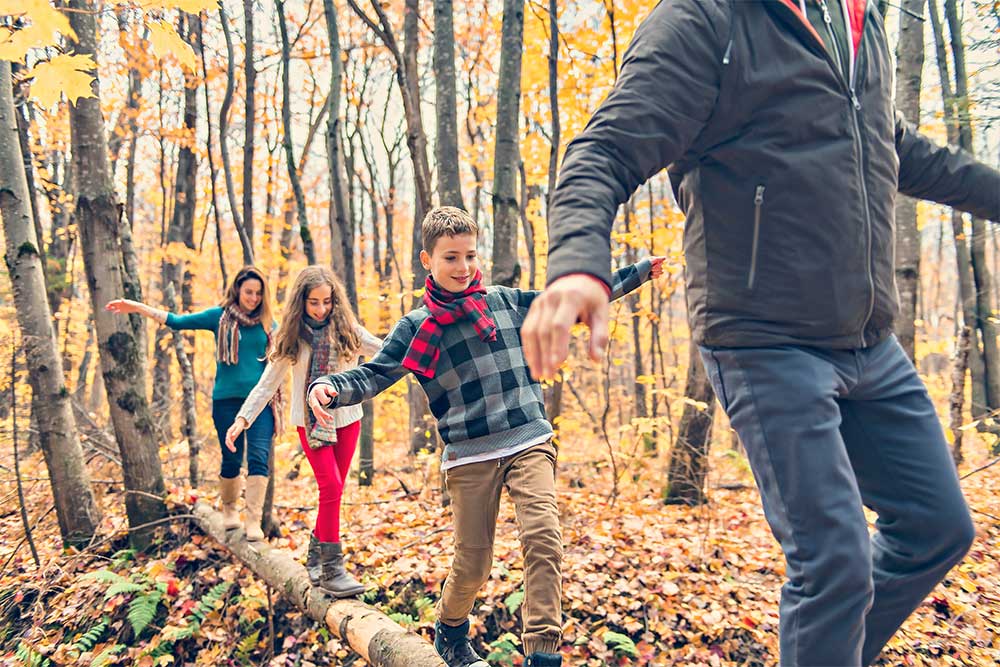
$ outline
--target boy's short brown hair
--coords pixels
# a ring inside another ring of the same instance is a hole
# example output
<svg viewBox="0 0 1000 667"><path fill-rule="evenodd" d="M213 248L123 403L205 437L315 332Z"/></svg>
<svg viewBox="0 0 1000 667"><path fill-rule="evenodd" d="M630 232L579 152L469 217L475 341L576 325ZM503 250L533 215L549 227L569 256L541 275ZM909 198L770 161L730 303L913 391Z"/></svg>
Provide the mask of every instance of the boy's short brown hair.
<svg viewBox="0 0 1000 667"><path fill-rule="evenodd" d="M449 206L439 206L429 211L421 223L422 246L426 252L432 253L437 240L443 236L454 237L459 235L472 234L478 237L478 226L472 217L464 210Z"/></svg>

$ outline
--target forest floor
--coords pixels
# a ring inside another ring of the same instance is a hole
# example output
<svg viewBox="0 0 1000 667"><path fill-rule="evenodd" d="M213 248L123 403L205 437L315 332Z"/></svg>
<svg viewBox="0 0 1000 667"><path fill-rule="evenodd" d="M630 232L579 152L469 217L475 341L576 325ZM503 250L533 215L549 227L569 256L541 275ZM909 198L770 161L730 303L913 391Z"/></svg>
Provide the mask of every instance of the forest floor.
<svg viewBox="0 0 1000 667"><path fill-rule="evenodd" d="M83 552L62 551L41 455L37 452L21 461L26 503L41 566L36 566L24 537L11 460L5 456L0 487L0 663L18 665L269 665L273 666L364 665L360 658L270 590L185 517L199 495L215 503L215 439L202 447L203 492L185 487L186 443L164 448L165 474L174 475L168 500L175 517L152 550L139 554L128 549L119 468L99 458L90 467L104 515L98 544ZM564 653L566 665L655 665L760 666L776 664L779 590L783 573L782 556L766 525L744 456L714 442L707 505L695 508L666 506L660 501L667 456L630 458L619 453L619 496L611 502L611 471L602 439L564 438L558 474L564 537ZM364 597L404 625L430 638L435 602L453 553L449 511L443 507L431 455L408 456L404 443L392 444L377 430L377 474L371 487L349 483L344 511L345 544L351 562L372 590ZM928 597L891 642L878 665L996 665L1000 655L1000 464L972 473L962 483L976 522L977 540L967 558ZM494 571L473 612L475 641L494 665L522 665L519 636L522 566L513 513L505 501L499 520ZM303 556L316 505L313 477L288 434L277 445L277 508L282 535L271 543ZM985 443L966 435L964 475L991 461Z"/></svg>

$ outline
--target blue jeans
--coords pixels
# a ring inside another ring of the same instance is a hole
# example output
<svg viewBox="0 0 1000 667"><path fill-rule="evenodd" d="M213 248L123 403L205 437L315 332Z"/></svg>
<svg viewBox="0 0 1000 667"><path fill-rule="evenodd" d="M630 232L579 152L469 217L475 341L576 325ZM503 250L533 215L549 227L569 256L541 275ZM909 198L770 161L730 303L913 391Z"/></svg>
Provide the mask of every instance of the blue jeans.
<svg viewBox="0 0 1000 667"><path fill-rule="evenodd" d="M245 447L246 452L248 475L268 476L268 461L271 441L274 433L274 419L271 407L265 407L255 421L235 443L236 451L231 453L225 445L225 436L228 429L233 423L244 401L242 398L213 400L212 409L212 416L221 448L222 456L220 477L233 478L239 476Z"/></svg>
<svg viewBox="0 0 1000 667"><path fill-rule="evenodd" d="M701 357L719 399L745 447L758 485L766 518L785 555L787 580L782 589L780 629L781 665L857 667L870 664L903 621L968 550L974 538L974 529L936 411L920 378L894 336L868 349L834 350L789 345L766 348L701 348ZM875 533L870 537L862 506L869 507L878 514Z"/></svg>

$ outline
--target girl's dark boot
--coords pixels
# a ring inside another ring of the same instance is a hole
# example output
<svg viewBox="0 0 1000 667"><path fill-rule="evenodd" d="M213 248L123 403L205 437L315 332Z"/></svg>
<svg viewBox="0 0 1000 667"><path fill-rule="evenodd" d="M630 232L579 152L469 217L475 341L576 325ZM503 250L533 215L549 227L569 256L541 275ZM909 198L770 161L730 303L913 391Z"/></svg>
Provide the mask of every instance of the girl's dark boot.
<svg viewBox="0 0 1000 667"><path fill-rule="evenodd" d="M335 597L340 598L351 597L359 595L365 591L365 587L350 575L344 567L344 558L340 542L332 543L320 542L320 554L321 574L320 587Z"/></svg>
<svg viewBox="0 0 1000 667"><path fill-rule="evenodd" d="M307 552L306 567L310 582L314 586L318 586L321 579L322 569L320 561L320 543L313 533L310 533L310 537Z"/></svg>

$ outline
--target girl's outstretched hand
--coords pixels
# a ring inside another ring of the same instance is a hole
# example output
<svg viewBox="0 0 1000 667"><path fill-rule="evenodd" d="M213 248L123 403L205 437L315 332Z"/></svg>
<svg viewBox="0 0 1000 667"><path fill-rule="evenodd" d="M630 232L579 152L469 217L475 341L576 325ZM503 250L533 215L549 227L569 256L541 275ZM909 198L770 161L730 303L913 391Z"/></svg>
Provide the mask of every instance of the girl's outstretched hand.
<svg viewBox="0 0 1000 667"><path fill-rule="evenodd" d="M309 393L308 404L319 424L325 427L331 427L334 423L334 418L331 412L326 409L332 400L339 394L331 385L325 384L319 384L312 389Z"/></svg>
<svg viewBox="0 0 1000 667"><path fill-rule="evenodd" d="M663 264L667 258L664 256L656 256L650 258L651 266L650 274L652 278L659 278L664 272Z"/></svg>
<svg viewBox="0 0 1000 667"><path fill-rule="evenodd" d="M226 447L232 452L236 452L235 441L239 436L247 427L247 421L242 417L237 417L233 424L229 428L226 433L225 442Z"/></svg>

